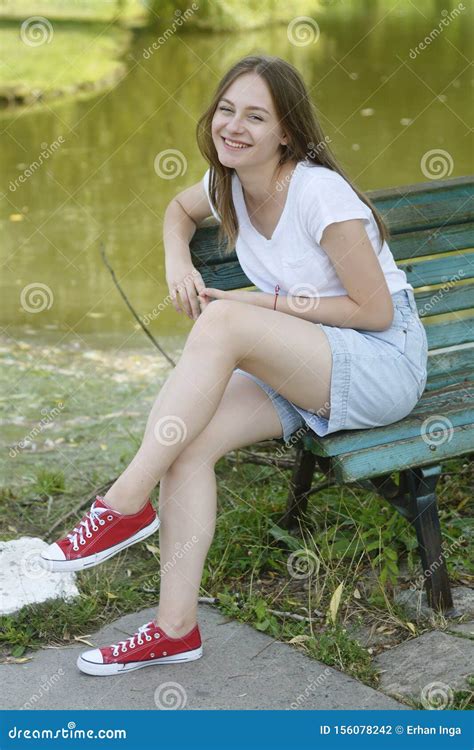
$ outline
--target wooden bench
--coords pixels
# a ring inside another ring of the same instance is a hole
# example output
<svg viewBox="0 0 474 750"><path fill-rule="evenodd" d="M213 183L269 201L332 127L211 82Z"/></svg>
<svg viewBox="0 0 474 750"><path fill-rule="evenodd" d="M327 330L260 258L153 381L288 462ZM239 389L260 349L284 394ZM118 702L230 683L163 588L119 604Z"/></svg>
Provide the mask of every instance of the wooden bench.
<svg viewBox="0 0 474 750"><path fill-rule="evenodd" d="M457 178L369 192L370 197L382 214L390 230L390 247L399 268L403 269L415 291L416 303L426 331L429 346L428 379L424 393L412 413L402 420L387 426L369 429L339 431L320 439L307 428L296 442L296 457L286 512L281 524L289 528L296 526L298 518L306 509L316 464L327 477L341 484L354 483L376 492L387 501L415 527L429 606L436 610L455 615L443 551L436 496L436 487L444 460L473 452L474 363L474 237L474 177ZM196 231L191 243L192 260L208 286L227 290L254 286L240 268L235 251L226 257L217 241L217 225L208 221ZM391 475L397 472L398 481Z"/></svg>

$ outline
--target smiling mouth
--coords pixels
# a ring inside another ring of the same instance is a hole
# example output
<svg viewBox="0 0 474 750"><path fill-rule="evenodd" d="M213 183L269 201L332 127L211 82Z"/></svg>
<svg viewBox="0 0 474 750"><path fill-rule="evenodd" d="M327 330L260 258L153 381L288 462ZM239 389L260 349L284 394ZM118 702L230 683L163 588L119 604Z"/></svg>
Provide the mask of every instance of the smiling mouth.
<svg viewBox="0 0 474 750"><path fill-rule="evenodd" d="M238 141L233 141L224 137L222 137L222 139L225 145L229 148L236 150L243 150L248 148L251 147L250 144L246 144L237 142Z"/></svg>

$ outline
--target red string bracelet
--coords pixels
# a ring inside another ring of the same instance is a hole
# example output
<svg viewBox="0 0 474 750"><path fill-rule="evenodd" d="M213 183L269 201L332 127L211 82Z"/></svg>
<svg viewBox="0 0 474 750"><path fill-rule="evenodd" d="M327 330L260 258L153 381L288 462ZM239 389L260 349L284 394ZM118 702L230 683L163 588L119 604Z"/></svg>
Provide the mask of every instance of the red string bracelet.
<svg viewBox="0 0 474 750"><path fill-rule="evenodd" d="M280 290L280 286L277 284L275 287L275 298L274 305L273 309L276 310L276 306L278 294Z"/></svg>

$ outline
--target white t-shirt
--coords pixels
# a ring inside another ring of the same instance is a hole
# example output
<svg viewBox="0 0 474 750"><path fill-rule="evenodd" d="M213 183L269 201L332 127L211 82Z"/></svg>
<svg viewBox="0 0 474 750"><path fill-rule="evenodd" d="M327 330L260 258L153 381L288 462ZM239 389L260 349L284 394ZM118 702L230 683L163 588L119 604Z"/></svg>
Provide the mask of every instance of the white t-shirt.
<svg viewBox="0 0 474 750"><path fill-rule="evenodd" d="M328 255L319 244L325 227L332 223L357 218L363 220L369 238L374 248L391 294L403 289L413 289L404 271L398 268L386 241L380 249L380 239L377 225L371 209L365 204L342 176L328 168L305 161L299 161L292 174L283 211L271 239L265 238L251 223L245 203L241 183L235 170L232 176L232 195L239 226L235 249L240 265L247 276L260 291L272 293L277 283L281 291L296 296L338 296L349 294L341 282ZM203 178L203 185L209 200L209 168ZM210 203L212 215L220 222L220 217Z"/></svg>

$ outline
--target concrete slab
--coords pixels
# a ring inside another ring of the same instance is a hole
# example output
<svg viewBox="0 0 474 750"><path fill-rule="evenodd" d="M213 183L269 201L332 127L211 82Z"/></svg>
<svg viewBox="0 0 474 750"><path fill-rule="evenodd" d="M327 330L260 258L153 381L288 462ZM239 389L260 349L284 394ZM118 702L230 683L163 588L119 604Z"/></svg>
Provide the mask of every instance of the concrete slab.
<svg viewBox="0 0 474 750"><path fill-rule="evenodd" d="M58 573L52 574L40 565L39 561L40 553L50 545L38 538L30 537L22 537L15 540L0 543L0 615L11 614L18 611L26 605L40 603L50 599L69 599L79 595L75 580L75 573Z"/></svg>
<svg viewBox="0 0 474 750"><path fill-rule="evenodd" d="M428 606L427 597L425 591L421 589L405 589L395 593L395 603L403 605L406 609L408 615L415 621L431 620L434 613L432 609ZM452 593L454 608L454 616L458 617L465 616L469 617L474 616L474 590L466 586L452 587Z"/></svg>
<svg viewBox="0 0 474 750"><path fill-rule="evenodd" d="M32 653L32 660L23 664L0 664L0 682L4 696L3 709L122 709L145 710L194 709L281 709L285 710L312 709L392 709L409 710L407 706L305 655L289 645L279 642L247 625L226 618L215 608L201 603L199 610L199 622L203 640L203 657L195 662L148 667L127 674L107 677L92 677L78 672L75 662L79 653L89 648L86 644L58 649L48 648ZM155 610L151 608L121 618L88 638L94 647L108 645L125 639L141 625L153 618Z"/></svg>
<svg viewBox="0 0 474 750"><path fill-rule="evenodd" d="M458 637L438 631L431 631L378 655L374 661L381 670L380 687L392 696L401 697L413 696L422 702L426 709L438 707L436 701L444 702L443 708L448 708L452 699L454 690L468 689L467 676L474 673L474 642L466 638Z"/></svg>
<svg viewBox="0 0 474 750"><path fill-rule="evenodd" d="M474 639L474 622L472 619L471 621L460 623L453 625L449 624L447 629L451 632L458 633L469 637Z"/></svg>

